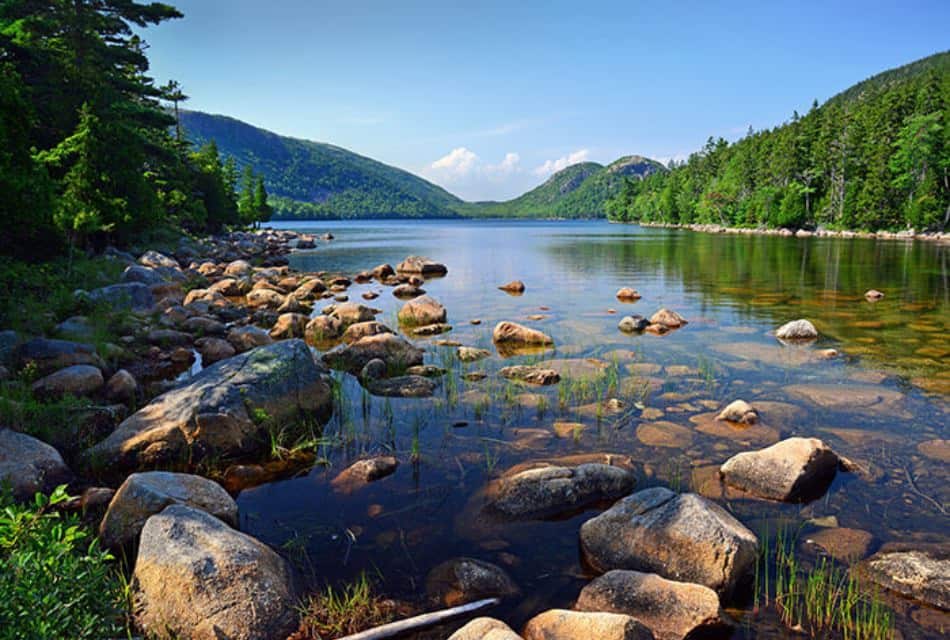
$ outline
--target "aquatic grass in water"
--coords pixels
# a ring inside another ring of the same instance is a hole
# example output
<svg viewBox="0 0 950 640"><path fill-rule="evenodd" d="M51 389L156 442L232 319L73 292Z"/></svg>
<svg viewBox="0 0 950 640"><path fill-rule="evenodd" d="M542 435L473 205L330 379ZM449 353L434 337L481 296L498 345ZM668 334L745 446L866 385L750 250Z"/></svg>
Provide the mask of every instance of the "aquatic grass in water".
<svg viewBox="0 0 950 640"><path fill-rule="evenodd" d="M364 571L353 583L337 588L330 586L322 593L311 597L301 609L301 631L316 639L327 640L351 634L383 624L392 620L395 614L395 604L376 595L369 578Z"/></svg>
<svg viewBox="0 0 950 640"><path fill-rule="evenodd" d="M782 622L790 629L807 633L814 637L832 635L848 640L886 640L893 636L894 614L881 600L876 590L869 591L863 587L856 573L841 567L827 557L820 558L815 566L808 568L804 567L795 551L801 529L793 534L787 527L780 527L773 538L769 537L767 528L762 532L759 557L754 568L753 582L754 596L753 613L758 613L761 607L774 606Z"/></svg>

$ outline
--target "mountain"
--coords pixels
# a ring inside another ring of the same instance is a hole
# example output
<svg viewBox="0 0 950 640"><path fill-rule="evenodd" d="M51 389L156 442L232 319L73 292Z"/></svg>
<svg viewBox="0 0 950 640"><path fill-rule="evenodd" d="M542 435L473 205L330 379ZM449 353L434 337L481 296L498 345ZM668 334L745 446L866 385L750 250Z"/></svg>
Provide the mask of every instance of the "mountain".
<svg viewBox="0 0 950 640"><path fill-rule="evenodd" d="M481 202L464 205L459 209L464 215L484 217L513 217L520 218L543 217L566 218L596 218L605 216L605 203L619 193L627 177L641 179L654 173L667 170L661 163L639 156L625 156L606 166L591 162L584 162L572 165L554 174L536 188L512 200L501 202Z"/></svg>
<svg viewBox="0 0 950 640"><path fill-rule="evenodd" d="M189 139L197 146L213 139L222 155L233 156L240 167L249 164L262 174L275 211L275 218L332 218L383 217L417 218L430 217L457 217L456 207L463 202L445 190L415 175L333 145L283 136L253 126L233 118L193 111L182 111L181 123Z"/></svg>
<svg viewBox="0 0 950 640"><path fill-rule="evenodd" d="M234 157L239 166L250 165L263 176L277 218L373 218L388 217L411 218L451 217L543 217L576 218L605 217L605 202L618 193L627 178L641 179L665 168L658 162L639 156L625 156L606 166L591 162L578 163L553 174L543 184L515 199L503 202L465 202L444 189L410 173L329 144L282 136L229 117L193 111L182 111L181 123L190 141L197 147L213 139L222 155Z"/></svg>

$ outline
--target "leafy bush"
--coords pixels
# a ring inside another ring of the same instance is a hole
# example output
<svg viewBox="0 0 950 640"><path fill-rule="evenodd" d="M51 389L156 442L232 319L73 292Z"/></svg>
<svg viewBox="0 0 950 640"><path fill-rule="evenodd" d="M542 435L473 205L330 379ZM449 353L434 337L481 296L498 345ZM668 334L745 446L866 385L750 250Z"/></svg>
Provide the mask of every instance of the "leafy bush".
<svg viewBox="0 0 950 640"><path fill-rule="evenodd" d="M70 499L62 485L48 497L38 493L33 504L14 504L7 491L0 499L0 640L48 638L93 639L127 636L127 603L125 583L117 569L112 555L98 547L98 541L82 528L77 516L59 511L55 508Z"/></svg>

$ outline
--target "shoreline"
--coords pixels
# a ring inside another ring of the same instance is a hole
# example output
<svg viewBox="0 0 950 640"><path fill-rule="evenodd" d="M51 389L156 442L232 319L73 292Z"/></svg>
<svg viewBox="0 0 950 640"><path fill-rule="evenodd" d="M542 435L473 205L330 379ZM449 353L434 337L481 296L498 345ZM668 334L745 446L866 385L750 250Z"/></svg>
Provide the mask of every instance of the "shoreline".
<svg viewBox="0 0 950 640"><path fill-rule="evenodd" d="M714 234L753 235L805 238L875 239L884 240L896 240L911 241L916 240L943 243L950 243L950 232L917 232L913 230L907 230L896 232L882 230L877 232L861 231L819 229L815 231L800 229L796 231L786 228L762 228L730 227L714 224L704 224L696 223L690 224L668 223L638 222L615 222L619 224L634 224L644 227L678 229Z"/></svg>

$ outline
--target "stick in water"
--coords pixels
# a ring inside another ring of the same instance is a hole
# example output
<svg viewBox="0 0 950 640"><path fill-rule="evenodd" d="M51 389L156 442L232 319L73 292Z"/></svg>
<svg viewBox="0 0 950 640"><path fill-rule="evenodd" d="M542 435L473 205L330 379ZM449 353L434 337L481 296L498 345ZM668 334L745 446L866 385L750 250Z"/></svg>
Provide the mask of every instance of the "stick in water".
<svg viewBox="0 0 950 640"><path fill-rule="evenodd" d="M417 630L438 624L449 620L487 607L496 605L501 601L497 598L488 598L442 610L419 615L340 638L337 640L383 640L410 631Z"/></svg>

